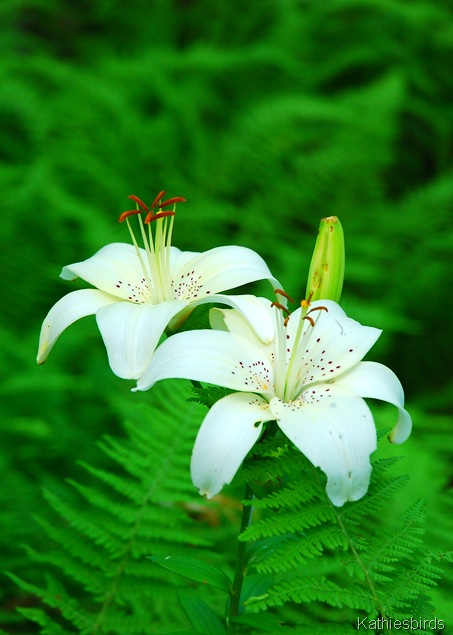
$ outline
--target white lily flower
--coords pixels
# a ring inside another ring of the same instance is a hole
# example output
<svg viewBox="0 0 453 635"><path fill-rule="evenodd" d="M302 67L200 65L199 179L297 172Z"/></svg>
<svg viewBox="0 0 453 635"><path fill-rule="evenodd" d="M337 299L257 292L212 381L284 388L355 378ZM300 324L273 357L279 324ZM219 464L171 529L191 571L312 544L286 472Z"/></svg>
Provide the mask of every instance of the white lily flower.
<svg viewBox="0 0 453 635"><path fill-rule="evenodd" d="M192 480L202 494L212 497L231 481L248 452L260 436L265 422L275 420L286 435L314 465L321 468L327 476L327 494L334 505L341 506L346 502L360 499L367 491L371 474L370 455L377 448L376 432L371 412L363 397L385 400L398 408L399 418L389 440L398 443L405 441L411 432L411 417L404 408L403 389L396 375L382 364L360 361L380 336L380 330L362 325L346 316L345 312L333 301L306 302L288 318L284 319L278 308L262 298L260 309L252 323L237 311L216 309L211 310L211 324L216 330L193 331L172 336L158 348L150 365L137 383L137 390L146 390L159 380L166 378L184 378L217 384L238 391L221 399L210 409L201 426L194 447L191 466ZM264 342L255 330L262 319L272 319L275 334L271 341Z"/></svg>
<svg viewBox="0 0 453 635"><path fill-rule="evenodd" d="M147 366L164 331L177 329L197 305L209 302L222 303L233 307L250 319L259 301L252 295L235 296L222 295L218 292L267 278L274 286L279 286L263 259L251 249L238 246L221 246L202 253L182 251L171 245L171 240L176 203L184 200L180 196L161 203L164 192L160 192L150 209L136 196L128 197L136 202L138 209L121 214L120 221L127 221L133 244L116 243L105 246L89 259L63 267L61 277L67 281L80 277L96 288L74 291L65 296L54 305L45 319L41 330L37 362L41 364L45 362L56 340L67 327L80 318L94 313L106 347L111 368L117 376L128 379L137 379ZM139 215L140 231L144 248L140 248L129 223L129 215ZM272 320L260 324L260 335L264 341L272 337ZM160 210L167 205L173 205L173 212ZM144 223L140 215L141 211L147 214Z"/></svg>

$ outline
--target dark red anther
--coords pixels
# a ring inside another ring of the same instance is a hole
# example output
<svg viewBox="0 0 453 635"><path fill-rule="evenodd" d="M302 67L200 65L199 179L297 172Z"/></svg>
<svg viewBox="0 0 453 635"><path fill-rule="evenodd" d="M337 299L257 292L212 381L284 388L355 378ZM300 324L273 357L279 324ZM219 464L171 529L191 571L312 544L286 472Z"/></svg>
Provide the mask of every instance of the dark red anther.
<svg viewBox="0 0 453 635"><path fill-rule="evenodd" d="M284 297L289 301L292 303L294 303L294 301L284 290L280 289L275 289L273 293L278 294Z"/></svg>
<svg viewBox="0 0 453 635"><path fill-rule="evenodd" d="M324 311L328 312L328 308L324 306L318 306L310 309L307 313L307 315L314 311L324 310Z"/></svg>
<svg viewBox="0 0 453 635"><path fill-rule="evenodd" d="M173 216L177 215L173 211L159 212L155 214L151 211L147 215L144 221L145 224L149 224L155 220L169 216Z"/></svg>
<svg viewBox="0 0 453 635"><path fill-rule="evenodd" d="M156 197L153 202L151 206L151 210L158 204L161 199L166 193L165 191L161 191Z"/></svg>
<svg viewBox="0 0 453 635"><path fill-rule="evenodd" d="M288 314L289 314L289 310L283 305L280 303L275 301L271 303L271 306L274 306L279 309Z"/></svg>
<svg viewBox="0 0 453 635"><path fill-rule="evenodd" d="M315 322L314 321L312 317L311 319L311 317L307 315L302 318L302 319L307 320L309 321L313 328L315 326Z"/></svg>
<svg viewBox="0 0 453 635"><path fill-rule="evenodd" d="M136 196L134 195L129 195L128 198L134 201L143 211L147 212L149 211L148 208L144 202Z"/></svg>
<svg viewBox="0 0 453 635"><path fill-rule="evenodd" d="M141 213L141 210L129 210L131 211L126 211L121 214L118 222L122 223L125 219L132 215L136 215Z"/></svg>
<svg viewBox="0 0 453 635"><path fill-rule="evenodd" d="M185 201L187 200L182 197L173 197L161 203L159 203L159 208L162 208L169 205L180 202L187 202Z"/></svg>

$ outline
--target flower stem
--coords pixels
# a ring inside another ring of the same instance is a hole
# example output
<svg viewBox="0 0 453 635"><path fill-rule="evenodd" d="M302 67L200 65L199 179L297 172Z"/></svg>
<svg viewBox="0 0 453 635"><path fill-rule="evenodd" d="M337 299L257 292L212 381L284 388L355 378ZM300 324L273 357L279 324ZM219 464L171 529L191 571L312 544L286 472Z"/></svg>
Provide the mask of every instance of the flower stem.
<svg viewBox="0 0 453 635"><path fill-rule="evenodd" d="M236 624L231 620L239 614L241 592L247 564L246 561L246 543L238 539L237 556L235 571L227 618L227 631L228 635L233 635L236 631ZM243 504L241 523L239 537L251 523L253 511L253 506L249 504ZM253 494L250 486L246 484L244 495L244 501L253 501Z"/></svg>

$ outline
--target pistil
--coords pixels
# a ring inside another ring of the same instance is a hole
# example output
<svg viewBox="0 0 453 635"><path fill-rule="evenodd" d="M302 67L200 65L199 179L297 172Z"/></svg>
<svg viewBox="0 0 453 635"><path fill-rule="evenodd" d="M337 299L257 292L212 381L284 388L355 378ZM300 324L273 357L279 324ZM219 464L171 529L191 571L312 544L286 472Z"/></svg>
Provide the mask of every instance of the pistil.
<svg viewBox="0 0 453 635"><path fill-rule="evenodd" d="M290 401L296 397L300 393L303 386L300 385L300 368L305 355L307 355L310 348L310 340L314 331L316 321L310 314L316 311L328 311L327 307L323 306L319 306L310 308L311 304L312 292L310 292L308 298L301 301L301 314L295 337L294 342L289 351L289 358L286 371L284 400ZM304 321L308 321L311 327L305 328Z"/></svg>

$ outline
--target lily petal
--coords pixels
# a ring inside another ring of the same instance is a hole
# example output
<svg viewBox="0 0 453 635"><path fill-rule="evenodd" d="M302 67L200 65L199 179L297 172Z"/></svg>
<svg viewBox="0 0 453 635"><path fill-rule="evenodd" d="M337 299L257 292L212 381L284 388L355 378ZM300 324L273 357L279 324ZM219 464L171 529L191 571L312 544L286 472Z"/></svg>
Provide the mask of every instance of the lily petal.
<svg viewBox="0 0 453 635"><path fill-rule="evenodd" d="M412 421L410 415L404 408L404 392L401 383L395 374L387 367L381 364L374 362L361 362L353 368L336 379L336 384L348 388L362 397L367 398L374 398L385 401L397 407L399 411L399 416L396 424L389 436L391 443L402 443L407 440L411 432L412 426Z"/></svg>
<svg viewBox="0 0 453 635"><path fill-rule="evenodd" d="M172 317L187 306L187 301L167 301L156 305L146 304L135 304L127 302L120 302L103 308L97 312L96 319L107 350L110 365L114 373L123 379L136 379L141 376L150 360L167 325Z"/></svg>
<svg viewBox="0 0 453 635"><path fill-rule="evenodd" d="M190 267L189 263L197 257L201 252L183 251L176 247L172 245L170 248L170 264L171 276L172 280L174 280L180 269L186 268Z"/></svg>
<svg viewBox="0 0 453 635"><path fill-rule="evenodd" d="M89 289L85 290L77 290L66 295L57 302L51 309L45 319L42 326L39 341L37 360L37 364L43 364L46 360L54 344L63 331L74 322L83 317L94 314L102 307L117 302L117 298L111 295L95 289Z"/></svg>
<svg viewBox="0 0 453 635"><path fill-rule="evenodd" d="M314 465L321 468L327 476L326 493L334 505L341 506L347 501L354 501L359 499L367 492L371 471L369 456L377 447L375 427L371 413L365 401L349 390L335 385L322 385L312 387L303 393L300 400L288 404L276 398L270 401L270 409L282 430L288 437Z"/></svg>
<svg viewBox="0 0 453 635"><path fill-rule="evenodd" d="M264 260L253 250L239 246L220 246L201 253L182 267L175 273L173 286L175 290L176 296L192 301L196 300L204 296L213 294L240 286L254 281L268 279L276 287L280 286L278 282L272 275Z"/></svg>
<svg viewBox="0 0 453 635"><path fill-rule="evenodd" d="M113 243L105 246L87 260L72 264L64 267L60 275L63 279L73 280L79 277L101 290L109 293L121 299L139 302L144 301L143 294L148 292L147 283L144 279L144 271L134 245L123 243ZM147 268L147 255L145 249L139 249L142 261Z"/></svg>
<svg viewBox="0 0 453 635"><path fill-rule="evenodd" d="M217 294L203 299L196 303L216 302L228 305L236 310L224 310L217 308L210 311L210 323L213 329L225 330L243 337L257 346L271 343L274 339L276 334L274 310L272 309L270 300L247 294L243 295L232 296L221 294Z"/></svg>
<svg viewBox="0 0 453 635"><path fill-rule="evenodd" d="M320 328L325 320L328 320L332 318L337 318L341 319L347 317L343 309L335 302L328 300L320 300L311 303L307 313L311 319L315 321L316 329ZM293 342L299 327L299 323L301 316L302 308L299 308L292 312L288 321L287 332L290 338ZM304 324L304 333L313 328L307 319Z"/></svg>
<svg viewBox="0 0 453 635"><path fill-rule="evenodd" d="M259 438L262 430L262 423L273 419L267 401L257 396L244 393L234 393L221 399L213 405L204 420L199 430L194 446L191 463L191 474L193 482L200 492L210 498L216 495L224 485L230 483L248 452Z"/></svg>
<svg viewBox="0 0 453 635"><path fill-rule="evenodd" d="M183 378L211 383L235 390L273 395L274 373L270 362L260 349L243 339L222 331L197 330L177 334L170 337L158 347L150 364L137 382L137 390L147 390L157 381L168 378Z"/></svg>
<svg viewBox="0 0 453 635"><path fill-rule="evenodd" d="M352 319L339 314L338 309L331 314L321 311L312 314L315 321L315 327L308 322L304 329L304 336L301 341L299 380L305 385L315 382L323 382L331 380L340 374L345 372L360 362L365 355L378 339L382 331L373 327L364 326ZM287 331L291 339L291 331ZM292 317L288 323L291 324ZM294 322L298 322L298 318Z"/></svg>

